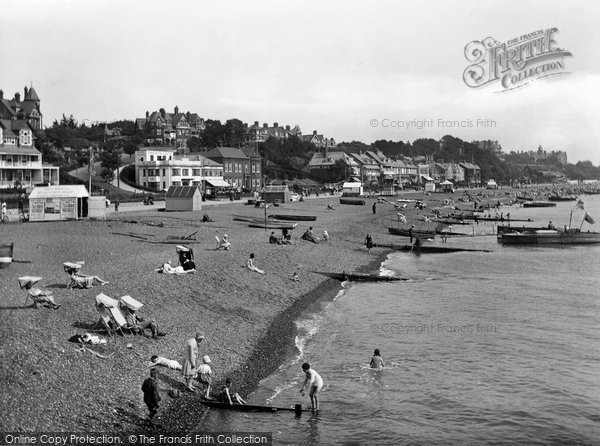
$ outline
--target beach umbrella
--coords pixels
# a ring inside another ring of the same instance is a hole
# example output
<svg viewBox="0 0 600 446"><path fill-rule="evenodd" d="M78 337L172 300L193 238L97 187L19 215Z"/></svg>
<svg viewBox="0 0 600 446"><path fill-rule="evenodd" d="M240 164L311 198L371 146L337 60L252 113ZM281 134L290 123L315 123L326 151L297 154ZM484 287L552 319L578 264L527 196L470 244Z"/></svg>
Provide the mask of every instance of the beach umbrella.
<svg viewBox="0 0 600 446"><path fill-rule="evenodd" d="M42 277L32 276L24 276L18 278L18 281L21 288L24 288L27 284L31 284L32 285L42 280Z"/></svg>

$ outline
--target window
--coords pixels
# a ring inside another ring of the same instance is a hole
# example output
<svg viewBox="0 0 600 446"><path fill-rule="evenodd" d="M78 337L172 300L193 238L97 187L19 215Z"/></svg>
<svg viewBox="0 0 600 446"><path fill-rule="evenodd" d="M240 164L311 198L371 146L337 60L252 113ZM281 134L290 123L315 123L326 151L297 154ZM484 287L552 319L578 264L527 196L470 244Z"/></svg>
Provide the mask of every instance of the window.
<svg viewBox="0 0 600 446"><path fill-rule="evenodd" d="M182 169L182 176L189 176L189 169L185 168L186 169Z"/></svg>
<svg viewBox="0 0 600 446"><path fill-rule="evenodd" d="M147 175L147 170L145 169L143 169L143 177L146 177Z"/></svg>
<svg viewBox="0 0 600 446"><path fill-rule="evenodd" d="M163 167L162 171L162 175L165 176L166 175L165 170Z"/></svg>
<svg viewBox="0 0 600 446"><path fill-rule="evenodd" d="M150 161L154 161L154 155L150 155Z"/></svg>
<svg viewBox="0 0 600 446"><path fill-rule="evenodd" d="M172 171L172 175L175 176L180 176L180 169L176 168L173 168Z"/></svg>
<svg viewBox="0 0 600 446"><path fill-rule="evenodd" d="M202 175L201 170L202 169L193 169L193 176L200 176Z"/></svg>

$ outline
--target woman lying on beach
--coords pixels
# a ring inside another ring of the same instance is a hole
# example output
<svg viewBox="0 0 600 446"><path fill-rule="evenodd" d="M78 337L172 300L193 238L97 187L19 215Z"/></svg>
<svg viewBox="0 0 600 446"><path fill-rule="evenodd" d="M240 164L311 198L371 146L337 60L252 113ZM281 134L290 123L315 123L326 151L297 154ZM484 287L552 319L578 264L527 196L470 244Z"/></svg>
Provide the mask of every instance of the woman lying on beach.
<svg viewBox="0 0 600 446"><path fill-rule="evenodd" d="M174 274L178 275L185 274L191 274L196 272L196 270L194 269L186 270L185 271L183 266L172 267L170 261L166 263L161 267L155 270L156 272L168 274Z"/></svg>
<svg viewBox="0 0 600 446"><path fill-rule="evenodd" d="M103 280L97 276L80 275L74 272L69 276L71 281L68 288L92 289L95 281L96 282L101 285L105 285L110 282Z"/></svg>
<svg viewBox="0 0 600 446"><path fill-rule="evenodd" d="M253 265L253 260L255 257L254 253L251 253L246 265L249 270L262 274L266 274L266 272L260 269Z"/></svg>

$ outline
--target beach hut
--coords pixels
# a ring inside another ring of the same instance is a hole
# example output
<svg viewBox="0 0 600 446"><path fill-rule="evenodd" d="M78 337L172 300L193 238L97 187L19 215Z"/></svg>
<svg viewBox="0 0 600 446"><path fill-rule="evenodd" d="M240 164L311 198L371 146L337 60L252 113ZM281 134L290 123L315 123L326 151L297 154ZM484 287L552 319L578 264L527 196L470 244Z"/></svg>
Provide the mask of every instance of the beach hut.
<svg viewBox="0 0 600 446"><path fill-rule="evenodd" d="M290 193L289 189L287 185L267 185L269 186L264 186L261 192L262 199L267 203L273 203L278 202L285 203L290 201Z"/></svg>
<svg viewBox="0 0 600 446"><path fill-rule="evenodd" d="M88 217L88 206L89 194L85 186L81 185L63 185L61 186L35 187L29 196L29 205L30 221L46 221L69 220L76 220Z"/></svg>
<svg viewBox="0 0 600 446"><path fill-rule="evenodd" d="M202 195L200 189L196 186L171 186L168 190L166 195L165 208L166 211L194 211L202 209Z"/></svg>
<svg viewBox="0 0 600 446"><path fill-rule="evenodd" d="M363 195L363 186L361 182L345 182L342 186L342 197L358 197Z"/></svg>

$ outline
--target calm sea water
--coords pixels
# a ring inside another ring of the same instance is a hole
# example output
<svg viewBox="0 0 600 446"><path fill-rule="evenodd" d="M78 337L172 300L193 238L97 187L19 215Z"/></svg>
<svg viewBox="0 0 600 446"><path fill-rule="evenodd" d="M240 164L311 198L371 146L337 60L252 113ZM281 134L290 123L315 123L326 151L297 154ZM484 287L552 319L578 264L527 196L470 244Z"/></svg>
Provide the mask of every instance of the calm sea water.
<svg viewBox="0 0 600 446"><path fill-rule="evenodd" d="M243 413L209 410L198 429L202 431L272 431L276 444L580 444L600 444L600 246L556 247L501 247L494 236L481 235L447 242L489 248L494 252L414 255L395 252L382 266L382 272L413 278L407 282L371 284L347 284L334 301L324 302L298 320L297 356L283 359L280 369L262 382L260 388L249 398L251 403L284 406L311 402L298 394L303 378L300 365L307 360L326 382L321 397L321 412L296 418L293 413ZM502 212L511 212L511 218L532 217L536 224L568 224L572 201L553 208L528 209L503 207ZM374 348L379 348L386 363L384 371L373 371L367 367ZM587 211L600 221L600 197L583 196ZM478 225L475 234L492 233L492 225ZM584 212L575 211L572 226L579 226ZM598 223L591 227L584 223L583 229L598 230Z"/></svg>

